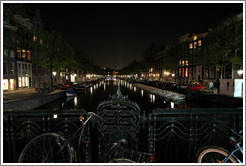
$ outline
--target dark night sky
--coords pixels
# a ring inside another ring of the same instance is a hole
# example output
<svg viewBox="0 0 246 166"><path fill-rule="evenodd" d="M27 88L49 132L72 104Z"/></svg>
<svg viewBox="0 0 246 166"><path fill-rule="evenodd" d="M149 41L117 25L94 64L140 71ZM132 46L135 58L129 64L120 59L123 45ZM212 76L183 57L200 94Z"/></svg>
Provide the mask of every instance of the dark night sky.
<svg viewBox="0 0 246 166"><path fill-rule="evenodd" d="M127 65L135 59L139 61L142 57L143 52L154 42L160 43L168 41L174 40L188 32L204 32L209 28L215 26L219 21L239 13L243 11L243 3L236 4L226 3L221 3L217 4L213 3L148 3L111 3L58 3L54 4L48 3L38 4L34 5L40 9L45 26L63 33L65 37L69 42L85 51L93 61L101 67L107 67L119 69Z"/></svg>

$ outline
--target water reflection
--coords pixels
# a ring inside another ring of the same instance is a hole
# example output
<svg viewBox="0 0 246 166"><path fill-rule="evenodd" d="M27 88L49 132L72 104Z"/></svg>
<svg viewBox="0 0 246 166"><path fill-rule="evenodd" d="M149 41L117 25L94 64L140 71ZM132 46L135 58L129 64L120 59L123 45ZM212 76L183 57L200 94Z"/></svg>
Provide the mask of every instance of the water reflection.
<svg viewBox="0 0 246 166"><path fill-rule="evenodd" d="M155 95L151 94L150 95L150 102L155 103Z"/></svg>
<svg viewBox="0 0 246 166"><path fill-rule="evenodd" d="M116 81L105 81L101 83L101 88L100 84L96 85L93 85L84 92L86 93L79 93L73 98L64 97L63 99L58 100L51 104L50 104L38 109L57 109L55 110L64 109L71 109L75 108L77 109L96 110L99 103L105 101L109 99L109 94L114 95L117 91L118 86ZM186 108L184 109L191 108L200 108L206 106L206 108L213 107L217 107L212 104L208 103L202 105L198 102L190 101L184 101L180 102L174 101L170 101L160 96L154 94L148 93L150 92L140 89L138 94L138 88L129 83L125 81L120 81L121 85L121 92L123 96L128 96L129 100L134 102L138 104L141 110L145 110L147 113L151 113L154 109L159 108Z"/></svg>
<svg viewBox="0 0 246 166"><path fill-rule="evenodd" d="M174 102L170 102L171 108L174 108Z"/></svg>
<svg viewBox="0 0 246 166"><path fill-rule="evenodd" d="M128 85L130 86L130 90L134 89L133 88L132 84Z"/></svg>
<svg viewBox="0 0 246 166"><path fill-rule="evenodd" d="M77 96L75 96L74 99L74 105L77 106L78 104L77 100Z"/></svg>

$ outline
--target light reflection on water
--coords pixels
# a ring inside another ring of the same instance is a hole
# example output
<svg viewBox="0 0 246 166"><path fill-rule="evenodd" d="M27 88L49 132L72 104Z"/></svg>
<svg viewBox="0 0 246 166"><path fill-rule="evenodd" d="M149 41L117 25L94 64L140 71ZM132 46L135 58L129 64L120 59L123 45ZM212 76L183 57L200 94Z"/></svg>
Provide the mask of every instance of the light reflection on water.
<svg viewBox="0 0 246 166"><path fill-rule="evenodd" d="M110 100L109 95L113 95L116 94L118 86L118 82L114 81L106 81L101 83L102 86L98 85L94 85L86 90L85 92L77 94L72 100L69 98L64 97L64 98L45 106L39 109L53 109L57 110L62 109L83 109L91 111L96 111L97 107L99 103L107 100ZM125 81L120 81L120 88L122 95L127 96L129 100L138 104L141 110L146 111L146 113L150 113L153 110L157 108L180 108L184 109L189 108L199 108L203 107L199 105L200 103L192 101L172 102L160 96L151 93L142 89L136 87L132 84ZM212 107L210 103L205 103L205 108Z"/></svg>

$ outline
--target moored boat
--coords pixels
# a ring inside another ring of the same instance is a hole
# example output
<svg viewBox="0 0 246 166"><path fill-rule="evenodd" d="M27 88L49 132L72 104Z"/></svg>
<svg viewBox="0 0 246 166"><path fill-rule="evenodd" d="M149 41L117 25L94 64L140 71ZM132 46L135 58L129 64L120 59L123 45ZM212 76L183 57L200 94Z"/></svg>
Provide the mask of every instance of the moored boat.
<svg viewBox="0 0 246 166"><path fill-rule="evenodd" d="M71 89L65 91L67 97L71 96L75 96L76 95L76 91Z"/></svg>

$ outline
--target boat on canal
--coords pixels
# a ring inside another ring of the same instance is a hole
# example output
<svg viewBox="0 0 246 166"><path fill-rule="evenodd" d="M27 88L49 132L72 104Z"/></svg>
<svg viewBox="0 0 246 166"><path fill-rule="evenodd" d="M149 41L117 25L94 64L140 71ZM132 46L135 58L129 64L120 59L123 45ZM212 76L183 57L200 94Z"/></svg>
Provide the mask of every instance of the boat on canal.
<svg viewBox="0 0 246 166"><path fill-rule="evenodd" d="M76 91L72 89L67 89L65 92L67 97L75 96L76 95Z"/></svg>

